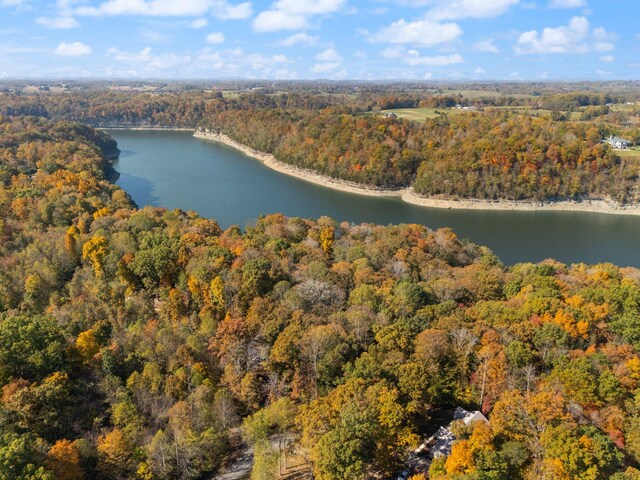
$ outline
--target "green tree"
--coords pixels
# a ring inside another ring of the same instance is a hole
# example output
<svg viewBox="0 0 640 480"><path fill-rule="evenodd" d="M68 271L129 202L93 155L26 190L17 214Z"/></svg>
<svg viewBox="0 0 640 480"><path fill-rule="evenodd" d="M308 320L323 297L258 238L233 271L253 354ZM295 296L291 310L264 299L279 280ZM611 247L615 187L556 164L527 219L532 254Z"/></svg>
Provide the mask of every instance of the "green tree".
<svg viewBox="0 0 640 480"><path fill-rule="evenodd" d="M169 274L174 265L177 254L177 244L175 240L162 233L147 233L142 239L140 246L129 266L133 273L142 279L147 288L151 288L157 285L162 278Z"/></svg>
<svg viewBox="0 0 640 480"><path fill-rule="evenodd" d="M47 316L0 315L0 382L4 384L12 378L17 377L32 380L37 380L56 370L63 369L66 357L65 348L65 338L61 329L55 320Z"/></svg>
<svg viewBox="0 0 640 480"><path fill-rule="evenodd" d="M5 433L0 436L0 478L8 480L55 480L54 474L43 466L46 454L46 448L43 442L38 439L35 435L29 433L20 435Z"/></svg>
<svg viewBox="0 0 640 480"><path fill-rule="evenodd" d="M564 424L557 427L546 429L541 436L541 441L544 448L544 454L545 460L549 461L548 468L556 475L561 475L580 480L596 480L602 478L606 478L622 465L623 455L616 448L611 441L594 427L582 427L577 429L570 425Z"/></svg>

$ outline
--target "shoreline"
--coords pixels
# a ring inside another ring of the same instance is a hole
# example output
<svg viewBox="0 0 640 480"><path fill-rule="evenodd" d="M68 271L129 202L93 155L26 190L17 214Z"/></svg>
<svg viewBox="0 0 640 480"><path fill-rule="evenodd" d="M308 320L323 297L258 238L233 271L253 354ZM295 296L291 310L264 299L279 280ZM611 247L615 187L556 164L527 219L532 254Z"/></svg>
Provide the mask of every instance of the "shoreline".
<svg viewBox="0 0 640 480"><path fill-rule="evenodd" d="M371 186L367 186L354 182L332 178L307 169L287 164L278 160L271 154L260 152L238 142L225 135L208 131L204 131L195 130L193 137L202 139L214 141L235 149L240 151L246 155L258 160L271 169L284 174L291 176L325 187L350 193L354 193L362 195L384 197L400 197L406 189L390 189L378 188Z"/></svg>
<svg viewBox="0 0 640 480"><path fill-rule="evenodd" d="M617 215L640 215L640 204L626 205L621 205L609 200L596 198L578 201L572 200L544 201L489 200L473 199L463 199L457 200L423 196L415 192L412 187L395 189L368 187L358 183L329 177L310 170L290 165L278 160L271 154L257 151L232 139L225 135L206 130L195 129L193 137L217 142L240 151L246 155L260 161L267 167L278 172L328 188L345 192L368 196L385 197L396 197L407 203L428 208L509 211L553 211L599 213Z"/></svg>
<svg viewBox="0 0 640 480"><path fill-rule="evenodd" d="M192 132L196 129L193 128L181 127L174 127L152 126L115 126L111 127L109 126L100 126L98 127L93 127L99 130L122 130L145 131L185 131Z"/></svg>
<svg viewBox="0 0 640 480"><path fill-rule="evenodd" d="M492 200L470 199L453 200L422 196L411 189L407 189L401 197L403 201L414 205L432 208L478 210L515 211L528 211L535 212L554 211L596 213L615 215L627 215L636 216L640 215L640 204L628 205L621 205L605 199L587 199L579 201L574 200L540 201Z"/></svg>

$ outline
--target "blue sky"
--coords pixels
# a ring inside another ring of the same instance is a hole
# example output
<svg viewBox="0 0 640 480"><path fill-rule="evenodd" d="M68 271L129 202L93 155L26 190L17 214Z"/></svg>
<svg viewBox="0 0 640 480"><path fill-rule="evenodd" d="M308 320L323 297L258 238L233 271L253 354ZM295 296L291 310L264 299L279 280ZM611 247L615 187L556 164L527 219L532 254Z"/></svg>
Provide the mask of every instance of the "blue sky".
<svg viewBox="0 0 640 480"><path fill-rule="evenodd" d="M0 0L0 78L224 79L229 78L297 79L515 80L600 79L640 79L640 0L246 0Z"/></svg>

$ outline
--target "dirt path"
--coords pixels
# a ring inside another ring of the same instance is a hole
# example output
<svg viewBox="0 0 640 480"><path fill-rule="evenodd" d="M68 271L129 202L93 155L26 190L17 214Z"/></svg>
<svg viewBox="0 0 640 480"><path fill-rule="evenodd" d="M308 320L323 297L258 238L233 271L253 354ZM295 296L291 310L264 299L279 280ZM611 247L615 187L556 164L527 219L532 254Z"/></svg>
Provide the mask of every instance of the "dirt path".
<svg viewBox="0 0 640 480"><path fill-rule="evenodd" d="M252 447L243 442L238 431L232 431L232 435L233 453L231 462L220 472L212 477L211 480L241 480L249 478L253 464L253 451Z"/></svg>

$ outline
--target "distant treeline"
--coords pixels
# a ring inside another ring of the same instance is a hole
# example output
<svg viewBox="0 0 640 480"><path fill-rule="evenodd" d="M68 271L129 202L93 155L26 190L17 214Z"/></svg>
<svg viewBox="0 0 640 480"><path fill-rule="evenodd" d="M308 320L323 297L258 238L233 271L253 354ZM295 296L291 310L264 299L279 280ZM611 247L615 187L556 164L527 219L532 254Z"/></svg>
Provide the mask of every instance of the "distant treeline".
<svg viewBox="0 0 640 480"><path fill-rule="evenodd" d="M390 94L370 100L367 104L369 108L391 109L404 108L449 108L457 105L490 106L526 106L535 109L566 111L575 111L581 107L598 106L621 103L637 99L639 95L599 93L584 93L580 92L559 94L551 94L543 96L484 95L480 91L472 98L467 98L462 93L438 94L440 95L406 94L402 95Z"/></svg>
<svg viewBox="0 0 640 480"><path fill-rule="evenodd" d="M431 92L358 90L352 94L338 93L323 93L313 89L284 92L268 89L224 94L220 90L169 92L147 92L100 89L62 93L49 92L0 94L0 115L31 115L82 122L103 127L116 125L193 127L213 114L228 110L280 109L287 110L319 110L329 107L340 108L343 112L356 113L401 108L450 108L458 105L484 107L527 107L532 109L553 110L569 112L588 107L630 102L640 99L640 90L609 93L575 92L571 93L555 93L543 95L501 94L479 91L472 97L466 97L461 93Z"/></svg>
<svg viewBox="0 0 640 480"><path fill-rule="evenodd" d="M15 95L0 95L0 115L27 115L81 122L90 125L98 127L131 126L154 126L195 127L206 118L226 110L269 109L322 109L337 103L337 99L332 97L308 94L284 94L272 95L257 93L247 93L236 96L226 97L220 92L155 93L125 92L106 90L65 94L46 93Z"/></svg>

